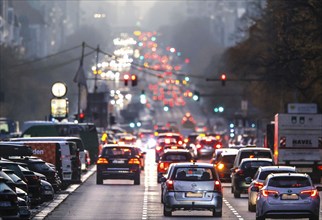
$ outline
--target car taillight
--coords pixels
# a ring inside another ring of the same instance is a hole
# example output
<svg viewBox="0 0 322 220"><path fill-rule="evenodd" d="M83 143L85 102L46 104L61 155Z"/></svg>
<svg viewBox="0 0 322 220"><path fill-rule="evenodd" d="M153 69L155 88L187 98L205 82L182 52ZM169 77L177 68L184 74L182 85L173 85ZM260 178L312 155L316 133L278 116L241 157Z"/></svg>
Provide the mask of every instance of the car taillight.
<svg viewBox="0 0 322 220"><path fill-rule="evenodd" d="M264 197L268 197L270 195L278 195L278 191L274 190L261 190L261 192Z"/></svg>
<svg viewBox="0 0 322 220"><path fill-rule="evenodd" d="M216 165L217 169L222 170L224 168L224 164L220 163L219 163Z"/></svg>
<svg viewBox="0 0 322 220"><path fill-rule="evenodd" d="M197 144L196 146L199 150L202 146L200 144Z"/></svg>
<svg viewBox="0 0 322 220"><path fill-rule="evenodd" d="M97 163L98 164L108 164L108 160L105 158L98 158Z"/></svg>
<svg viewBox="0 0 322 220"><path fill-rule="evenodd" d="M322 170L322 165L318 165L317 168L318 170Z"/></svg>
<svg viewBox="0 0 322 220"><path fill-rule="evenodd" d="M159 151L163 148L161 146L157 146L156 149L158 151Z"/></svg>
<svg viewBox="0 0 322 220"><path fill-rule="evenodd" d="M318 195L318 191L315 189L311 190L307 190L301 191L301 194L310 195L308 196L314 197Z"/></svg>
<svg viewBox="0 0 322 220"><path fill-rule="evenodd" d="M260 190L263 186L263 183L259 182L255 182L254 185L254 186L259 188Z"/></svg>
<svg viewBox="0 0 322 220"><path fill-rule="evenodd" d="M222 187L220 181L216 180L214 183L214 191L221 192L222 191Z"/></svg>
<svg viewBox="0 0 322 220"><path fill-rule="evenodd" d="M174 185L173 180L167 180L166 183L167 189L170 190L174 190Z"/></svg>
<svg viewBox="0 0 322 220"><path fill-rule="evenodd" d="M188 143L189 141L189 139L187 138L183 140L185 141L183 142Z"/></svg>
<svg viewBox="0 0 322 220"><path fill-rule="evenodd" d="M222 145L218 143L218 144L215 145L215 148L218 149L222 147Z"/></svg>
<svg viewBox="0 0 322 220"><path fill-rule="evenodd" d="M244 170L238 168L235 170L236 174L243 175L244 174Z"/></svg>
<svg viewBox="0 0 322 220"><path fill-rule="evenodd" d="M135 158L131 158L128 163L129 164L140 164L140 163L139 159Z"/></svg>

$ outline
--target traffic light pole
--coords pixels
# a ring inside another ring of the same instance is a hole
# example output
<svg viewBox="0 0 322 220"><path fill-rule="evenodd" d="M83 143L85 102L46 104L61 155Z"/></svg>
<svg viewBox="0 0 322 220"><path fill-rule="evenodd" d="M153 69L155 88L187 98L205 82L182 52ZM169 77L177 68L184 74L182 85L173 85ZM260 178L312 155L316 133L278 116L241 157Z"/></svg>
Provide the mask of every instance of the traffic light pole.
<svg viewBox="0 0 322 220"><path fill-rule="evenodd" d="M97 82L98 68L99 54L99 44L97 47L96 63L96 72L95 76L94 89L94 93L97 93Z"/></svg>
<svg viewBox="0 0 322 220"><path fill-rule="evenodd" d="M78 85L78 103L77 116L77 120L79 120L79 118L81 106L80 107L81 101L81 86L79 82ZM82 42L82 50L80 62L80 65L82 68L84 59L85 46L85 42Z"/></svg>

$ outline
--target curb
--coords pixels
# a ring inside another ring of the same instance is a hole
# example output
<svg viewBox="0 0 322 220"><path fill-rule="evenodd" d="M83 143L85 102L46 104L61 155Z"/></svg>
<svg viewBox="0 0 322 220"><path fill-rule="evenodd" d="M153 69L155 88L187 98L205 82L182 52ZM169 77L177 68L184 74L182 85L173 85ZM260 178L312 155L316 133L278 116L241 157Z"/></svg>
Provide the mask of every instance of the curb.
<svg viewBox="0 0 322 220"><path fill-rule="evenodd" d="M96 167L95 165L91 167L90 167L88 171L81 177L82 183L78 184L74 184L70 185L67 189L60 193L55 195L55 197L53 201L43 203L40 207L38 207L34 214L33 213L31 219L34 220L42 220L58 207L67 197L79 187L91 176L96 172Z"/></svg>

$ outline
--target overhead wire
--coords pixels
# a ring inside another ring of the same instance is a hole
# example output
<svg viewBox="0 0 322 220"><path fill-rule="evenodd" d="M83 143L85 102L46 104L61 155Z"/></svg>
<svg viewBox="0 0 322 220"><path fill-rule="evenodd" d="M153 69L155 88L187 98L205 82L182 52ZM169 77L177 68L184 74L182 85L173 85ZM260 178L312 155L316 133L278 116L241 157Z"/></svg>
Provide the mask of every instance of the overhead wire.
<svg viewBox="0 0 322 220"><path fill-rule="evenodd" d="M10 68L16 68L22 66L31 64L35 63L51 58L55 56L57 56L61 54L66 53L73 50L81 47L81 45L79 45L68 49L57 52L58 53L51 54L47 56L40 58L30 61L22 63L20 63L10 66Z"/></svg>

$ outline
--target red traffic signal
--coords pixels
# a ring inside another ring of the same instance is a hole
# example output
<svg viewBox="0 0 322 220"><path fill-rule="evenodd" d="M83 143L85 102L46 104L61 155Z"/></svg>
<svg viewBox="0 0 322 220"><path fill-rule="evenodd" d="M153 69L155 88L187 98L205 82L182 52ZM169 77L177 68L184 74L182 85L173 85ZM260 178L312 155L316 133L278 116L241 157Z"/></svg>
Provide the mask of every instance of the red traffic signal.
<svg viewBox="0 0 322 220"><path fill-rule="evenodd" d="M85 114L84 113L80 113L79 115L79 119L84 119L85 118Z"/></svg>
<svg viewBox="0 0 322 220"><path fill-rule="evenodd" d="M221 78L222 86L225 86L226 80L226 74L221 74Z"/></svg>

